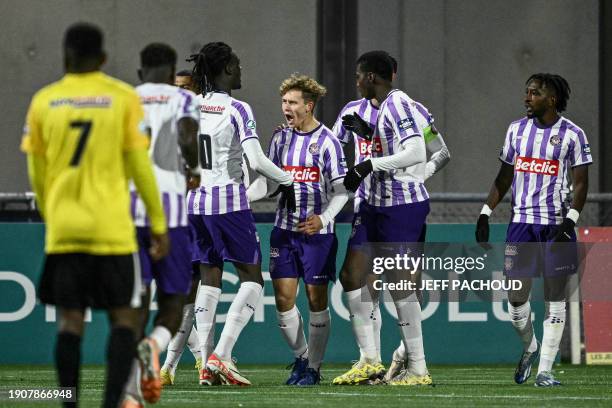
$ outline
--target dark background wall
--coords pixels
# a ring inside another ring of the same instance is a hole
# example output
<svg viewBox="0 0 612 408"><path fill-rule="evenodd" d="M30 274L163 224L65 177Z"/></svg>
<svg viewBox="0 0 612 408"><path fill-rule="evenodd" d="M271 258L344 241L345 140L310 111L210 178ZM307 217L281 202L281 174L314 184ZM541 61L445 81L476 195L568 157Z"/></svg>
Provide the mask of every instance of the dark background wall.
<svg viewBox="0 0 612 408"><path fill-rule="evenodd" d="M254 1L227 0L223 2L188 0L173 1L65 0L53 1L29 0L0 2L0 70L4 77L0 90L0 160L1 166L0 191L28 191L25 161L18 148L28 101L37 89L61 76L61 38L66 27L75 21L86 20L99 24L105 31L109 60L104 70L132 84L137 84L138 51L150 41L163 41L173 45L181 56L187 56L209 41L222 40L231 44L242 60L244 88L234 95L250 103L254 109L263 146L267 146L271 130L281 119L278 86L282 79L296 71L317 76L331 91L319 110L320 118L330 127L342 105L355 97L353 60L361 53L373 49L384 49L396 56L400 65L397 86L430 108L451 150L453 161L443 173L433 178L428 186L433 191L471 192L487 190L499 165L496 158L508 124L524 114L522 99L525 79L533 72L557 72L569 81L572 93L565 115L585 130L598 164L605 155L601 149L610 150L612 143L602 143L601 137L610 126L610 103L606 101L611 61L602 38L610 38L611 13L599 0L436 0L332 1L318 0L282 2L272 0ZM591 191L597 191L600 185L610 187L610 165L599 164L591 168ZM179 63L179 68L187 68L187 63Z"/></svg>

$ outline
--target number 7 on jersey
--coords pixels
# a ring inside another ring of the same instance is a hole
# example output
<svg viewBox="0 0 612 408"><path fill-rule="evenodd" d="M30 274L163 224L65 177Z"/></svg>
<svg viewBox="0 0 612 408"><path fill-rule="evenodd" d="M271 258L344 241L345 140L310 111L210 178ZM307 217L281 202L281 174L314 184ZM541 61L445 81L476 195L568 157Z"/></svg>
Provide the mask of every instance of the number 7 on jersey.
<svg viewBox="0 0 612 408"><path fill-rule="evenodd" d="M77 145L70 162L70 166L74 167L78 166L82 157L85 147L88 138L91 130L92 125L92 121L74 121L70 122L70 129L80 129L80 133L79 138Z"/></svg>

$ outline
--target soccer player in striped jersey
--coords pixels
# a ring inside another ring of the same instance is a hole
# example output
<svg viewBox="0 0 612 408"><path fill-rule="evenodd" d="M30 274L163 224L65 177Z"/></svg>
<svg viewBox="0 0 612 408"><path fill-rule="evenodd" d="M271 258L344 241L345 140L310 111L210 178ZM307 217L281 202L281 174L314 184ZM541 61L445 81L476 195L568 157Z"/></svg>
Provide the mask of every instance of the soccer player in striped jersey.
<svg viewBox="0 0 612 408"><path fill-rule="evenodd" d="M334 231L334 219L348 200L348 194L343 186L346 164L341 146L330 130L314 117L315 104L325 95L326 89L315 80L307 76L294 74L281 83L280 92L282 99L282 109L288 126L277 130L271 139L268 156L278 166L291 173L294 180L297 208L295 212L286 211L281 204L277 207L275 225L270 236L270 274L273 281L279 327L295 358L292 372L285 384L303 386L314 385L320 382L320 369L330 331L330 313L328 307L328 285L330 280L335 280L335 264L337 248L337 241ZM304 280L309 306L309 338L307 343L304 332L302 317L295 304L300 276ZM249 190L249 196L253 200L263 197L267 191L265 184L254 193L259 180Z"/></svg>
<svg viewBox="0 0 612 408"><path fill-rule="evenodd" d="M195 265L192 269L192 280L191 289L183 308L183 315L179 329L168 345L165 361L160 371L160 377L162 386L173 385L175 380L175 372L182 356L184 347L188 346L195 360L195 367L199 375L199 371L202 367L202 362L200 346L197 336L197 330L193 327L194 305L200 278L199 268ZM175 74L174 85L182 89L190 91L193 91L192 72L189 70L181 70ZM187 190L199 187L200 181L200 169L185 167Z"/></svg>
<svg viewBox="0 0 612 408"><path fill-rule="evenodd" d="M177 87L173 85L177 55L174 49L163 43L151 43L140 52L141 66L138 73L143 83L136 88L145 112L145 123L151 139L149 153L160 192L172 245L168 256L158 261L153 260L147 252L150 236L148 228L149 220L142 201L135 189L131 187L131 210L137 230L142 279L144 287L142 311L143 323L147 322L151 295L150 284L154 278L157 286L157 300L159 311L155 317L153 330L140 344L138 350L141 364L145 357L150 361L142 366L134 365L126 390L126 397L134 406L143 405L142 399L152 403L160 399L161 386L158 359L160 353L165 351L171 338L179 328L182 308L191 285L191 242L186 212L185 195L186 188L183 170L183 160L194 169L197 165L197 135L199 116L199 107L194 93ZM139 376L141 380L141 391L138 387Z"/></svg>
<svg viewBox="0 0 612 408"><path fill-rule="evenodd" d="M576 272L578 263L574 228L586 201L588 186L588 167L592 162L590 147L584 131L568 119L560 115L566 108L571 88L565 79L555 74L539 73L531 76L526 82L525 99L526 117L511 123L508 129L500 155L501 166L477 223L475 240L487 243L489 236L489 216L508 190L512 186L512 218L506 235L505 272L506 278L520 280L523 289L509 292L509 314L512 323L523 344L523 353L516 369L514 379L516 383L522 384L530 377L532 365L540 355L536 386L547 387L561 385L553 376L552 370L563 332L566 315L565 293L568 277ZM533 277L543 276L546 314L543 324L543 339L540 347L534 333L529 299ZM573 188L573 199L570 195L570 175Z"/></svg>
<svg viewBox="0 0 612 408"><path fill-rule="evenodd" d="M381 140L371 150L371 157L357 164L348 171L344 184L349 191L357 191L362 181L372 172L371 183L367 199L361 206L354 224L363 226L363 232L352 236L349 243L350 248L357 249L365 243L386 242L418 243L424 241L426 216L429 212L428 194L423 183L426 165L425 129L431 126L428 111L400 90L392 88L393 61L385 51L374 51L363 54L357 61L357 89L364 98L382 101L374 130L358 113L343 116L343 126L364 139ZM432 380L427 370L422 341L420 307L415 291L407 293L392 293L398 316L398 325L408 353L408 367L403 376L392 384L412 385L431 384ZM369 316L372 310L372 302L369 291L358 289L366 285L364 280L357 285L357 289L348 295L354 328L365 325L367 329L355 330L357 341L364 355L348 372L334 379L333 384L350 384L363 383L381 374L381 367L377 366L377 353ZM412 280L417 276L404 271Z"/></svg>
<svg viewBox="0 0 612 408"><path fill-rule="evenodd" d="M241 66L237 56L227 44L219 42L205 44L198 54L193 55L190 60L194 62L193 78L199 92L200 113L199 157L202 170L200 188L189 192L188 199L189 222L195 236L193 259L200 264L201 282L195 308L198 335L202 349L202 358L207 360L206 367L200 371L200 384L212 385L217 375L224 383L238 385L250 385L250 381L241 374L232 361L232 350L242 330L254 312L263 290L263 279L261 271L261 250L253 216L247 199L242 165L244 152L252 169L280 184L279 189L289 210L295 210L295 199L292 176L274 165L262 151L256 131L256 124L250 105L232 97L230 91L241 88ZM212 331L217 306L221 292L221 281L224 261L232 262L238 273L241 284L227 314L226 322L218 343L210 356L205 355L205 346Z"/></svg>
<svg viewBox="0 0 612 408"><path fill-rule="evenodd" d="M107 352L108 363L103 407L117 407L132 364L140 318L136 308L140 305L140 275L134 227L129 211L128 178L133 179L150 215L151 241L150 254L155 261L164 257L168 250L167 227L147 150L148 138L143 132L143 114L138 95L132 87L99 71L106 59L103 49L103 36L100 29L90 24L79 23L67 28L63 43L65 75L62 79L42 89L32 98L21 148L28 154L28 171L40 212L46 224L45 241L46 259L38 293L42 303L55 305L58 310L58 335L54 353L60 387L75 387L78 398L81 340L84 330L85 308L107 309L111 329ZM64 402L64 406L77 406L77 402Z"/></svg>
<svg viewBox="0 0 612 408"><path fill-rule="evenodd" d="M340 274L340 280L347 297L355 336L362 340L358 343L371 348L372 340L376 349L376 360L373 366L377 369L376 376L380 377L385 369L382 363L380 349L380 334L382 323L377 292L371 289L366 294L363 280L366 274L364 269L366 262L362 255L362 251L353 248L349 244ZM380 139L370 140L362 138L355 133L345 128L341 122L344 116L357 114L366 121L369 127L373 129L376 125L380 103L376 98L370 99L363 98L358 100L349 102L341 111L333 127L333 132L345 146L352 141L354 145L355 165L370 158L372 149L380 149ZM432 156L426 165L425 180L445 166L450 160L450 153L441 135L437 130L434 124L434 118L423 105L419 104L419 108L424 112L430 125L423 130L427 149ZM370 185L370 175L364 179L355 195L354 202L354 214L352 226L352 237L358 236L365 233L363 225L354 221L361 218L360 209L362 203L367 201ZM407 357L402 341L394 352L391 365L385 375L386 381L390 381L399 374ZM396 60L390 56L393 64L393 81L396 80L398 64ZM360 349L360 360L365 359L366 351ZM373 299L368 307L356 303L370 303L369 298ZM373 332L373 338L366 334L370 328Z"/></svg>

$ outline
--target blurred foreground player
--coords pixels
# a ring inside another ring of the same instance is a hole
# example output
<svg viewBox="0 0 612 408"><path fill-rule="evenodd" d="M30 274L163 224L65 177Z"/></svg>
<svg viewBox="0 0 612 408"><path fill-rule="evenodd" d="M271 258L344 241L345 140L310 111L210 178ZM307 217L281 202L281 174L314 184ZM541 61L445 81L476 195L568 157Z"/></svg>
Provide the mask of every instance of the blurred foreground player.
<svg viewBox="0 0 612 408"><path fill-rule="evenodd" d="M160 399L161 386L159 368L159 354L165 351L170 340L179 327L185 299L190 290L192 274L191 259L191 238L187 222L185 177L183 173L183 160L192 168L196 168L198 159L197 146L197 135L199 116L199 109L195 93L173 86L177 55L173 48L163 43L150 43L140 53L141 65L138 74L143 83L136 88L145 112L145 123L151 139L149 150L166 217L171 244L170 253L160 261L152 259L146 250L151 238L147 227L148 218L141 199L136 192L132 191L131 211L137 228L137 237L139 245L139 256L144 287L142 311L142 335L148 321L152 279L156 281L158 312L155 317L153 331L137 346L139 364L135 364L126 390L126 399L131 400L133 406L143 406L138 379L141 375L142 399L152 403Z"/></svg>
<svg viewBox="0 0 612 408"><path fill-rule="evenodd" d="M530 377L532 363L541 355L535 385L541 388L560 385L551 372L563 333L566 315L566 286L569 276L577 271L578 261L574 228L585 203L588 189L588 165L592 163L589 144L582 129L560 114L565 110L570 91L567 81L558 74L538 73L527 79L524 102L527 116L510 124L500 155L501 166L477 223L475 240L487 243L489 236L489 216L512 185L512 219L507 231L505 256L505 275L510 279L522 281L522 290L508 292L511 322L522 341L524 350L515 373L514 381L521 385ZM534 334L529 300L533 277L544 276L544 298L546 306L546 316L543 323L543 339L540 347ZM573 199L570 198L569 179L570 173L573 187Z"/></svg>
<svg viewBox="0 0 612 408"><path fill-rule="evenodd" d="M129 211L128 177L131 176L146 206L151 226L150 254L153 259L161 259L168 251L167 228L147 150L148 138L143 132L143 113L137 93L132 87L98 71L106 58L102 47L103 34L96 26L81 23L71 26L66 32L63 45L66 75L59 81L44 88L35 95L30 105L22 148L28 155L28 171L41 214L46 224L46 259L39 292L42 303L57 305L59 317L55 359L60 387L79 387L80 345L84 329L84 314L87 307L107 309L112 329L107 350L108 363L103 407L117 407L135 352L135 342L139 324L137 308L140 304L140 273L134 227ZM75 402L64 406L76 406Z"/></svg>
<svg viewBox="0 0 612 408"><path fill-rule="evenodd" d="M292 176L275 166L264 154L259 143L254 116L249 105L232 97L230 92L241 88L241 68L239 58L226 43L215 42L207 44L190 59L194 62L193 79L200 94L199 101L201 113L199 143L199 157L202 171L200 188L189 192L188 200L189 222L195 237L193 260L200 264L201 282L195 306L197 328L203 359L207 359L207 363L200 373L200 385L216 385L220 379L224 384L239 385L250 385L250 381L240 373L232 360L232 350L242 330L255 311L263 290L263 279L261 269L261 250L253 216L247 199L242 165L244 152L252 169L280 184L282 195L289 208L295 209L295 200ZM239 276L241 285L228 311L226 321L218 343L209 357L205 346L212 341L211 335L221 291L223 266L226 261L232 262Z"/></svg>
<svg viewBox="0 0 612 408"><path fill-rule="evenodd" d="M430 125L427 111L401 91L392 87L393 61L385 51L373 51L364 54L357 60L356 79L358 91L364 99L381 101L376 125L373 130L357 112L343 117L343 126L363 139L372 140L376 145L371 150L371 157L357 164L349 170L344 180L344 184L348 190L355 192L370 174L370 192L367 201L363 203L353 225L362 227L361 232L352 234L349 244L349 248L365 252L359 256L367 261L366 244L388 242L419 243L424 240L425 222L429 209L429 198L424 185L426 158L424 131ZM356 289L347 294L353 330L363 356L349 371L333 380L333 384L360 384L379 377L384 368L378 359L370 315L372 311L372 299L368 290L360 290L361 279L357 279ZM426 367L421 328L421 310L415 291L391 292L398 316L398 326L408 353L408 368L401 377L390 383L400 385L425 385L433 383ZM419 275L408 271L401 271L402 278L417 280Z"/></svg>
<svg viewBox="0 0 612 408"><path fill-rule="evenodd" d="M325 95L326 89L313 79L304 75L293 75L282 82L280 89L282 100L282 110L288 126L275 132L270 143L268 157L277 165L293 175L297 205L296 212L287 211L281 204L276 211L276 221L270 237L270 275L273 281L279 327L295 358L292 372L285 384L304 386L320 384L320 369L330 332L330 313L328 307L328 282L335 280L336 272L335 268L337 244L334 227L334 219L349 199L343 183L347 165L341 146L330 130L314 117L315 104ZM301 314L295 304L300 276L304 282L309 308L309 341L306 341ZM248 192L258 184L255 180ZM260 198L266 194L262 190Z"/></svg>

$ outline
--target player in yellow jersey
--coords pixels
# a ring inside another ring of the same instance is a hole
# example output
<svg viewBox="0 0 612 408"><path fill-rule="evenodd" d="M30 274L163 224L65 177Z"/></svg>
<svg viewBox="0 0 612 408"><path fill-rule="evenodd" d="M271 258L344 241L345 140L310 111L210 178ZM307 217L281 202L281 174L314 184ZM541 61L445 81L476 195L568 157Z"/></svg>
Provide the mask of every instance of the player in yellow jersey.
<svg viewBox="0 0 612 408"><path fill-rule="evenodd" d="M29 175L46 228L45 250L47 255L39 289L39 297L43 303L57 305L59 317L55 359L60 387L78 387L81 338L83 334L85 307L107 309L111 326L107 357L108 364L103 407L117 407L135 352L135 330L138 326L138 315L133 307L140 306L140 270L135 253L137 249L134 227L129 210L128 178L133 179L146 205L152 232L151 256L158 259L166 255L169 246L165 219L147 151L149 140L142 130L143 113L138 96L132 87L98 71L106 58L102 46L103 34L96 26L80 23L72 26L66 31L63 44L65 70L66 74L62 79L41 89L33 98L29 109L21 149L27 153ZM75 401L64 406L77 406Z"/></svg>

